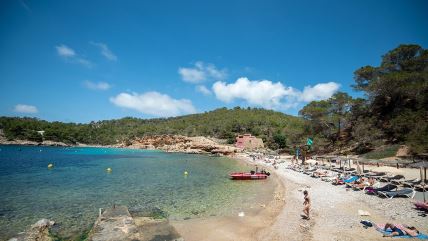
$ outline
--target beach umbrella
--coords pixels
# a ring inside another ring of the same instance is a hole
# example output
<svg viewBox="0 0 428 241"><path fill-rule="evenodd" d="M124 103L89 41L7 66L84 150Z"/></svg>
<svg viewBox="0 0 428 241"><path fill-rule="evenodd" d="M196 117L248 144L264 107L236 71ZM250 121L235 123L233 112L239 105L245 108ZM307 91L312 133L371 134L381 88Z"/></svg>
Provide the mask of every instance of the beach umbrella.
<svg viewBox="0 0 428 241"><path fill-rule="evenodd" d="M422 169L423 169L422 165L420 168L420 179L421 181L427 179L426 178L426 172L425 175L425 179L424 178ZM425 181L423 181L423 194L424 202L426 201L425 194ZM426 168L425 169L426 171Z"/></svg>
<svg viewBox="0 0 428 241"><path fill-rule="evenodd" d="M359 164L359 162L360 161L356 160L357 166L357 172L359 175L363 174L363 170L361 168Z"/></svg>

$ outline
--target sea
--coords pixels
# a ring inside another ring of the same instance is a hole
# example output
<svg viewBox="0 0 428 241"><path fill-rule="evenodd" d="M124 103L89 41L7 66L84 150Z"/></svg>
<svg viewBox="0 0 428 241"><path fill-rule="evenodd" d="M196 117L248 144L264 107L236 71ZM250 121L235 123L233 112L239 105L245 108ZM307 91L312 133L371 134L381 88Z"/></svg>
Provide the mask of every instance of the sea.
<svg viewBox="0 0 428 241"><path fill-rule="evenodd" d="M160 151L110 148L76 147L52 147L0 145L0 240L7 240L44 217L56 222L55 231L60 237L73 237L89 230L97 218L100 208L106 208L115 205L125 205L133 212L143 215L167 218L171 220L182 220L202 217L236 215L241 210L248 208L255 203L260 195L268 195L272 188L271 181L233 181L228 178L228 173L235 171L248 171L253 168L247 164L225 157L178 153L168 153Z"/></svg>

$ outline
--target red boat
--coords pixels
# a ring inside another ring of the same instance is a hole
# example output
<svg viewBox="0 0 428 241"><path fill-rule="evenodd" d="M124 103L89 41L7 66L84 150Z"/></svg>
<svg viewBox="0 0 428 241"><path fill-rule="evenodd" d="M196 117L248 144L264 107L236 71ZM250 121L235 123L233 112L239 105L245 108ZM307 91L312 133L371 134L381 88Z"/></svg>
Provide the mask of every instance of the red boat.
<svg viewBox="0 0 428 241"><path fill-rule="evenodd" d="M230 173L229 176L234 180L256 180L265 179L269 176L267 174L261 173L252 173L246 172L248 173L240 172L236 172L234 173Z"/></svg>

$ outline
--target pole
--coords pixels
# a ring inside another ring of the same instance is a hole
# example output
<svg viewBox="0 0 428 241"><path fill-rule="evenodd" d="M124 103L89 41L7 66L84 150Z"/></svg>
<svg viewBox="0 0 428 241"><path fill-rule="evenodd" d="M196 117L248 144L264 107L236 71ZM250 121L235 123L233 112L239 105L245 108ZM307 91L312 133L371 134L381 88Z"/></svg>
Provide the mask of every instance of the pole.
<svg viewBox="0 0 428 241"><path fill-rule="evenodd" d="M426 185L427 181L427 169L428 168L424 167L424 182Z"/></svg>
<svg viewBox="0 0 428 241"><path fill-rule="evenodd" d="M425 193L425 182L423 181L424 179L422 169L423 169L421 165L420 170L420 176L421 182L423 186L423 194L424 202L426 202Z"/></svg>

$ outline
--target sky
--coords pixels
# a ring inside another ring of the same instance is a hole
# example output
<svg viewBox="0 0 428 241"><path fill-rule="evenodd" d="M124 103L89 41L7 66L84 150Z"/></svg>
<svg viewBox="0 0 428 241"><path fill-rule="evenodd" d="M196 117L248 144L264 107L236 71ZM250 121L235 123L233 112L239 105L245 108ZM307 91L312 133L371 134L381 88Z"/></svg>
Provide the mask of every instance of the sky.
<svg viewBox="0 0 428 241"><path fill-rule="evenodd" d="M0 116L29 116L51 121L86 122L131 116L141 118L169 117L208 111L223 107L262 107L297 116L299 110L310 101L327 99L339 90L354 96L364 96L352 89L354 71L365 65L379 66L382 55L401 44L416 44L428 48L428 1L404 0L304 1L233 1L163 1L62 1L2 0L0 6Z"/></svg>

